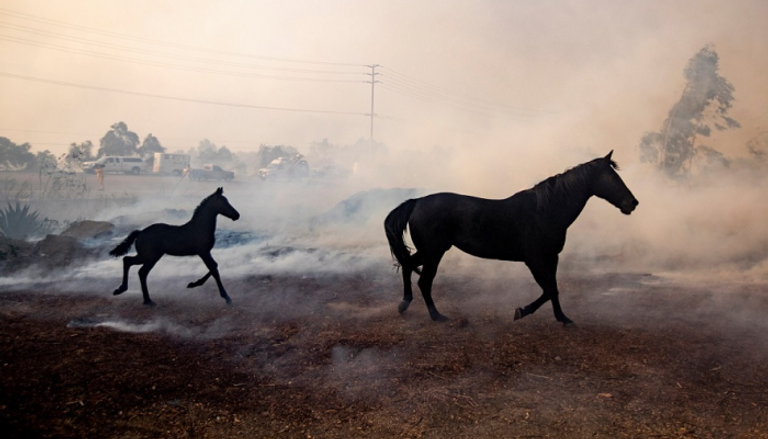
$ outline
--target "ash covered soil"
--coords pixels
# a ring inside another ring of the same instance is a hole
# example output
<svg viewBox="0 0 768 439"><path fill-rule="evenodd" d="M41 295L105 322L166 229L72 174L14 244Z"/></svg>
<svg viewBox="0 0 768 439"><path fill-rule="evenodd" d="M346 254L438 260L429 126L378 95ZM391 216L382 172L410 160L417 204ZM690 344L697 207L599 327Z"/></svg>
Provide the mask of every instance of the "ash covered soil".
<svg viewBox="0 0 768 439"><path fill-rule="evenodd" d="M582 273L560 275L561 302L577 326L565 328L554 321L549 303L534 315L513 323L513 309L534 299L539 291L528 275L519 274L478 282L478 276L443 271L435 282L436 305L451 321L433 324L419 295L403 316L396 312L401 293L400 275L388 270L351 274L228 278L225 266L221 273L235 304L227 308L212 282L197 290L185 290L187 278L149 280L156 308L143 307L134 272L128 292L116 298L110 294L119 281L117 267L113 283L95 279L85 287L65 282L2 288L0 299L0 428L4 437L108 437L131 438L184 437L230 438L237 437L345 438L350 437L768 437L768 383L765 285L685 284L650 275Z"/></svg>

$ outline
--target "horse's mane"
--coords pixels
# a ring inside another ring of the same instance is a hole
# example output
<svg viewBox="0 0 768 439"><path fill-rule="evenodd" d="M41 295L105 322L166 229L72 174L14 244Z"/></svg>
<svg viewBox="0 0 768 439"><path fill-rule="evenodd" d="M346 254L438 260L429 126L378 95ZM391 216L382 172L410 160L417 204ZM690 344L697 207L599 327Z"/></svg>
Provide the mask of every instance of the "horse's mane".
<svg viewBox="0 0 768 439"><path fill-rule="evenodd" d="M569 168L561 174L554 175L536 184L532 189L536 195L537 205L540 210L547 206L551 198L558 195L569 195L580 189L584 188L587 181L592 178L595 169L599 167L604 159L600 158ZM618 163L610 159L610 166L615 170L619 169Z"/></svg>
<svg viewBox="0 0 768 439"><path fill-rule="evenodd" d="M203 206L211 199L216 195L217 195L217 192L214 192L214 193L208 196L201 201L198 206L194 209L193 216L194 217Z"/></svg>

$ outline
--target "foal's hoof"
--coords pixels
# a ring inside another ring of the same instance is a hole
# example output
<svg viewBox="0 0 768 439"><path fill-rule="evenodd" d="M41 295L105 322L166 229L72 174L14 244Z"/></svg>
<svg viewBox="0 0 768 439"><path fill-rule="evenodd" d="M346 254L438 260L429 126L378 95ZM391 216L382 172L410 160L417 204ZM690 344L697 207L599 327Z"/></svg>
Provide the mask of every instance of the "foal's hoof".
<svg viewBox="0 0 768 439"><path fill-rule="evenodd" d="M226 300L225 301L227 305L231 306L232 304L232 300L228 297L224 299Z"/></svg>
<svg viewBox="0 0 768 439"><path fill-rule="evenodd" d="M567 318L563 319L565 320L561 320L562 323L564 327L574 327L576 326L574 322L571 320Z"/></svg>
<svg viewBox="0 0 768 439"><path fill-rule="evenodd" d="M194 282L190 282L187 286L188 290L189 289L197 287L196 283Z"/></svg>
<svg viewBox="0 0 768 439"><path fill-rule="evenodd" d="M398 308L398 312L401 314L405 312L408 309L411 302L409 301L404 300L399 304Z"/></svg>
<svg viewBox="0 0 768 439"><path fill-rule="evenodd" d="M113 295L115 295L116 296L121 294L127 290L128 289L118 288L113 291Z"/></svg>
<svg viewBox="0 0 768 439"><path fill-rule="evenodd" d="M156 305L156 303L150 300L146 300L148 301L144 301L143 304L150 307L155 307Z"/></svg>
<svg viewBox="0 0 768 439"><path fill-rule="evenodd" d="M525 316L523 313L523 309L521 308L517 308L514 313L513 321L519 320Z"/></svg>

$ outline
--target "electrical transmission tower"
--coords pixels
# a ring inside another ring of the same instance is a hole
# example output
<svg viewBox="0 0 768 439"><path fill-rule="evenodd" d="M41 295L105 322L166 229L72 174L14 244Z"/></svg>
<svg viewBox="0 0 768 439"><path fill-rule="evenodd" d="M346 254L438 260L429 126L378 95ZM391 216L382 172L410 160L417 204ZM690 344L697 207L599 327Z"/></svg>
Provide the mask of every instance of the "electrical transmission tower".
<svg viewBox="0 0 768 439"><path fill-rule="evenodd" d="M364 66L371 68L371 73L367 74L371 76L371 81L364 81L371 84L371 99L370 122L369 152L372 159L374 154L373 155L374 142L373 138L374 128L374 118L375 114L374 109L375 84L379 82L374 78L380 73L376 73L375 70L380 65L376 64L368 65Z"/></svg>

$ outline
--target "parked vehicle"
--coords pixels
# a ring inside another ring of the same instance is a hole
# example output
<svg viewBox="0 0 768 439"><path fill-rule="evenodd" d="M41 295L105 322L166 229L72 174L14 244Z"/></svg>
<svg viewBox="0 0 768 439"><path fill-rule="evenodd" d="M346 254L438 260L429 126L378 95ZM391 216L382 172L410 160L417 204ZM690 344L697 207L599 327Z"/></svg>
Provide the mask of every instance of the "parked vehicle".
<svg viewBox="0 0 768 439"><path fill-rule="evenodd" d="M326 164L312 170L312 178L331 179L343 179L347 178L351 176L353 172L351 169L344 168L336 165L330 164Z"/></svg>
<svg viewBox="0 0 768 439"><path fill-rule="evenodd" d="M271 162L267 167L259 169L258 174L261 179L265 180L270 179L291 178L310 177L310 168L308 163L302 154L297 153L287 156L279 157Z"/></svg>
<svg viewBox="0 0 768 439"><path fill-rule="evenodd" d="M138 175L146 171L146 164L142 158L138 156L104 156L95 161L87 162L83 162L82 165L84 172L93 174L97 165L104 168L104 172L115 173L122 173Z"/></svg>
<svg viewBox="0 0 768 439"><path fill-rule="evenodd" d="M185 168L189 168L191 156L184 154L178 154L156 153L154 155L153 173L180 176L183 174Z"/></svg>
<svg viewBox="0 0 768 439"><path fill-rule="evenodd" d="M235 178L234 172L223 170L220 166L212 164L206 164L200 169L191 169L189 172L189 178L192 180L214 180L221 181L219 180L230 181Z"/></svg>

